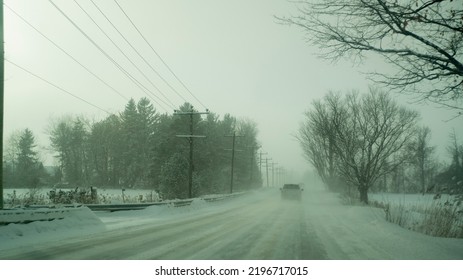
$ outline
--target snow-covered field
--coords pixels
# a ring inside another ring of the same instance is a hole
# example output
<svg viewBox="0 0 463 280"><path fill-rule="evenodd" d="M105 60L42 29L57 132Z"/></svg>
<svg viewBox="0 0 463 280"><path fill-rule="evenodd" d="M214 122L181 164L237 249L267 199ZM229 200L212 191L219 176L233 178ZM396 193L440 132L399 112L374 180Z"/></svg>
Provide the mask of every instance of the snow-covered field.
<svg viewBox="0 0 463 280"><path fill-rule="evenodd" d="M152 202L160 200L158 195L154 190L132 189L129 188L125 189L109 189L97 188L99 203L108 204L146 202ZM48 188L39 188L37 189L4 189L5 207L14 207L23 204L51 204L48 194L52 189ZM26 203L31 196L35 202L31 203ZM62 189L65 192L73 191L75 189ZM58 188L55 190L59 191L61 189Z"/></svg>
<svg viewBox="0 0 463 280"><path fill-rule="evenodd" d="M144 210L117 212L98 212L82 211L79 216L58 220L17 225L0 226L0 259L21 258L42 258L87 259L100 258L133 259L295 259L399 259L463 259L463 239L432 237L406 229L386 221L383 209L362 206L342 205L338 196L320 189L307 187L302 202L281 201L278 190L263 190L231 199L211 203L196 198L190 206L176 208L167 205L150 207Z"/></svg>
<svg viewBox="0 0 463 280"><path fill-rule="evenodd" d="M424 194L426 195L418 194L410 194L388 193L369 193L369 200L375 200L381 202L399 204L404 204L412 206L418 206L425 207L434 205L438 203L454 202L454 197L446 194L442 194L439 198L435 199L435 194Z"/></svg>

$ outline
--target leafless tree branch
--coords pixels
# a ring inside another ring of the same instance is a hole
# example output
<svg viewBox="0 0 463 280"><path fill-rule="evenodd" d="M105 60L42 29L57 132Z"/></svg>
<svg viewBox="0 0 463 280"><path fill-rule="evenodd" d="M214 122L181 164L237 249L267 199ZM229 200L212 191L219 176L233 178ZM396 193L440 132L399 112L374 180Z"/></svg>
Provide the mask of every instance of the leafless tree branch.
<svg viewBox="0 0 463 280"><path fill-rule="evenodd" d="M322 58L336 61L340 58L348 56L354 59L362 59L365 53L375 53L384 57L387 63L395 66L397 70L395 74L379 73L370 73L369 77L373 80L404 92L412 92L430 101L447 103L458 110L463 110L461 103L463 99L463 6L460 1L442 0L330 0L314 1L298 1L299 9L299 15L290 17L278 17L281 23L299 26L305 31L309 42L320 47Z"/></svg>

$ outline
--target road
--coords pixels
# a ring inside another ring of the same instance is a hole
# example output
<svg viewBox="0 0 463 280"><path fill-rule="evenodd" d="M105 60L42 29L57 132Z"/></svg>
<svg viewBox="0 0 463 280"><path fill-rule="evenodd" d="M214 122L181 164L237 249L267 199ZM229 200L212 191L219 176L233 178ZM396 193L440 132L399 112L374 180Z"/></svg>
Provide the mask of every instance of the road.
<svg viewBox="0 0 463 280"><path fill-rule="evenodd" d="M458 240L435 238L409 231L385 222L380 209L358 206L348 206L340 204L337 196L318 189L309 189L304 191L303 201L281 201L278 190L263 191L224 201L205 203L199 209L182 207L176 215L168 215L162 213L157 216L140 216L145 212L131 211L132 213L116 212L109 214L99 214L108 229L98 233L64 240L5 250L0 253L0 259L82 259L89 260L112 259L130 259L147 260L151 259L186 260L190 259L201 260L246 259L250 260L289 259L457 259L463 259L463 242Z"/></svg>
<svg viewBox="0 0 463 280"><path fill-rule="evenodd" d="M150 223L126 227L118 227L104 232L63 241L33 246L26 250L24 248L2 252L1 257L11 259L325 259L325 253L316 241L310 225L305 218L303 203L296 201L281 201L277 192L271 192L258 196L254 199L245 198L242 203L228 202L211 202L216 204L225 203L225 207L216 207L217 211L202 213L196 216L180 217L166 221L158 221L154 220Z"/></svg>

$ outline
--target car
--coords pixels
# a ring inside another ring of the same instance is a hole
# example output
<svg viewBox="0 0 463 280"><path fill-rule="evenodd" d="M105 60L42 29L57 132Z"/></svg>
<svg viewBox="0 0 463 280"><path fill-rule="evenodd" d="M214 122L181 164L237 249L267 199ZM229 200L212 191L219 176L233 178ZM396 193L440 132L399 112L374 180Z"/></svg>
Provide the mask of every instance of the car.
<svg viewBox="0 0 463 280"><path fill-rule="evenodd" d="M281 191L281 198L284 200L301 200L302 198L302 192L303 190L300 184L284 184L284 186L280 189Z"/></svg>

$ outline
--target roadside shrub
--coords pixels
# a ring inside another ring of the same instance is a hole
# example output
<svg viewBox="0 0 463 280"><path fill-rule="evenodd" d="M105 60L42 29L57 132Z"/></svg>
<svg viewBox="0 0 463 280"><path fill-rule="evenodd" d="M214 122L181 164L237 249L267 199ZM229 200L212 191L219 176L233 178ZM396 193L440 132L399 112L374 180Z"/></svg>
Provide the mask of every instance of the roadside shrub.
<svg viewBox="0 0 463 280"><path fill-rule="evenodd" d="M455 238L463 238L463 209L461 209L461 201L455 198L452 203L448 198L445 202L437 201L429 205L408 205L403 202L397 203L388 203L375 201L370 205L383 209L385 213L385 219L389 222L396 224L402 227L429 235L438 237Z"/></svg>
<svg viewBox="0 0 463 280"><path fill-rule="evenodd" d="M6 208L10 208L20 206L37 205L41 205L49 203L49 200L41 193L40 189L36 188L31 188L26 192L21 194L17 194L16 190L11 194L6 195L5 200L5 206Z"/></svg>
<svg viewBox="0 0 463 280"><path fill-rule="evenodd" d="M48 205L71 204L75 203L80 204L90 204L139 203L156 202L161 201L161 199L156 191L140 190L136 192L126 192L125 189L120 189L115 193L113 188L108 190L92 188L60 189L45 189L37 188L26 190L13 190L10 192L5 194L4 200L5 208L11 208L32 205Z"/></svg>
<svg viewBox="0 0 463 280"><path fill-rule="evenodd" d="M454 205L437 205L425 209L424 218L422 223L419 228L419 231L426 234L439 237L459 238L463 238L463 217L462 212L459 208Z"/></svg>
<svg viewBox="0 0 463 280"><path fill-rule="evenodd" d="M389 203L385 205L384 209L387 221L398 225L405 228L412 229L411 225L410 227L411 215L410 210L407 209L403 203L396 204L392 204L392 207Z"/></svg>
<svg viewBox="0 0 463 280"><path fill-rule="evenodd" d="M52 203L57 204L63 204L82 203L86 204L93 203L98 203L98 197L96 188L91 187L89 188L76 188L73 190L68 190L66 191L53 189L48 192L48 196Z"/></svg>

